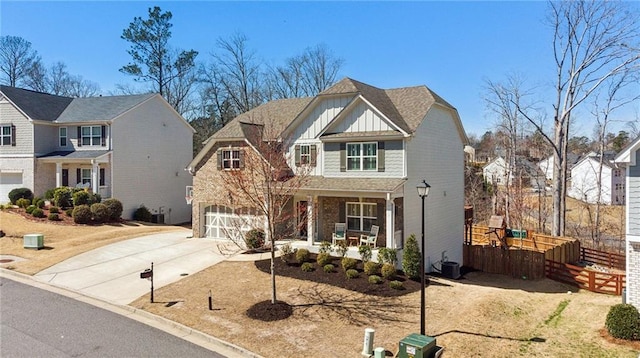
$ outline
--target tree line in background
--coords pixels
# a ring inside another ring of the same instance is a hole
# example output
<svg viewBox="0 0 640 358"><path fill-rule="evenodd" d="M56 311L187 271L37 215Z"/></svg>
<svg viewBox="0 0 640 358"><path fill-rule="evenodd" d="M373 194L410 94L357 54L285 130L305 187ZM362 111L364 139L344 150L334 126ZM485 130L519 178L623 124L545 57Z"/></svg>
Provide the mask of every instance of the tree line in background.
<svg viewBox="0 0 640 358"><path fill-rule="evenodd" d="M235 117L270 100L313 96L326 89L335 82L344 60L334 55L326 45L322 44L306 48L300 54L290 57L282 64L271 65L261 60L256 52L249 47L248 38L239 32L228 37L215 40L215 49L205 61L199 61L199 52L193 49L183 50L171 45L172 13L156 6L148 9L148 17L135 17L120 37L131 45L127 51L132 60L120 68L120 72L133 77L135 84L119 84L114 94L133 94L153 92L161 94L174 109L189 121L196 131L194 138L194 154L202 148L202 142ZM70 74L63 62L57 62L47 67L29 41L17 36L1 36L0 41L0 71L3 84L64 96L77 97L95 96L101 92L98 85L79 76Z"/></svg>

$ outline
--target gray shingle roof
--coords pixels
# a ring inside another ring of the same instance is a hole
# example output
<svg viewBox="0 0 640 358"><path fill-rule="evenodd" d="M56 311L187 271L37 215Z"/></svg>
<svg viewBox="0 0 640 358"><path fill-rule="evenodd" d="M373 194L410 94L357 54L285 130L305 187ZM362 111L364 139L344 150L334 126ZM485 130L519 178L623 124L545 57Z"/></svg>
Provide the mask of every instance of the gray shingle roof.
<svg viewBox="0 0 640 358"><path fill-rule="evenodd" d="M105 150L83 150L81 151L56 151L45 154L38 157L38 158L61 159L95 159L105 155L111 151Z"/></svg>
<svg viewBox="0 0 640 358"><path fill-rule="evenodd" d="M151 94L112 96L81 98L75 98L59 117L56 122L61 123L68 123L94 121L108 121L113 119L130 109L156 95L152 93Z"/></svg>
<svg viewBox="0 0 640 358"><path fill-rule="evenodd" d="M390 178L329 178L322 176L311 176L306 178L300 189L307 190L347 191L380 192L393 192L406 182L406 179Z"/></svg>
<svg viewBox="0 0 640 358"><path fill-rule="evenodd" d="M28 116L29 118L34 120L55 121L58 117L73 100L73 98L58 96L29 90L6 86L0 86L0 91Z"/></svg>

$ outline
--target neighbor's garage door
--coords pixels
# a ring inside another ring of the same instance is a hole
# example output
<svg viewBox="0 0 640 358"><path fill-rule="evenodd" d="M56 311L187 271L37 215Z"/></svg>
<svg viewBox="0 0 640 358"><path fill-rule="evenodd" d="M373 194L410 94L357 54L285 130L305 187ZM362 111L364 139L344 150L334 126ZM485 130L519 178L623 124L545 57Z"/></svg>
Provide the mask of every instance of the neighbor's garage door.
<svg viewBox="0 0 640 358"><path fill-rule="evenodd" d="M8 203L9 201L8 195L10 191L14 189L23 187L22 173L0 173L0 203Z"/></svg>
<svg viewBox="0 0 640 358"><path fill-rule="evenodd" d="M212 205L205 208L204 213L204 219L205 237L219 239L241 239L245 233L254 228L262 228L262 220L258 217L254 215L248 214L237 215L228 207Z"/></svg>

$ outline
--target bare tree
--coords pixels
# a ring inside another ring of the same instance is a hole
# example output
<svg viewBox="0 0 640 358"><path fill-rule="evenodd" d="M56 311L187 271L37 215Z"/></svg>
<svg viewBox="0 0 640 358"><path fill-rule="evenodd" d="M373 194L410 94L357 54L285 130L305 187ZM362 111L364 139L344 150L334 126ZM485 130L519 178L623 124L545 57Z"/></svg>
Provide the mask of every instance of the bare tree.
<svg viewBox="0 0 640 358"><path fill-rule="evenodd" d="M266 235L271 247L271 280L272 290L271 301L275 304L277 299L274 262L276 249L275 240L282 235L293 234L293 229L291 225L293 218L293 212L290 207L293 196L300 188L308 177L309 168L303 167L296 167L295 173L289 165L290 159L287 143L273 131L273 127L264 124L264 119L260 118L250 123L241 123L248 145L242 153L242 170L231 170L223 171L222 179L226 188L231 192L234 201L238 207L249 208L264 218Z"/></svg>
<svg viewBox="0 0 640 358"><path fill-rule="evenodd" d="M44 89L40 91L56 95L72 97L89 97L98 95L100 91L99 85L97 83L83 79L83 77L79 75L73 75L68 72L66 64L62 62L57 62L52 65L48 71L44 73Z"/></svg>
<svg viewBox="0 0 640 358"><path fill-rule="evenodd" d="M33 49L30 42L20 37L7 35L0 37L0 71L3 75L2 82L13 87L25 85L29 81L29 77L33 68L40 62L40 57L35 49Z"/></svg>

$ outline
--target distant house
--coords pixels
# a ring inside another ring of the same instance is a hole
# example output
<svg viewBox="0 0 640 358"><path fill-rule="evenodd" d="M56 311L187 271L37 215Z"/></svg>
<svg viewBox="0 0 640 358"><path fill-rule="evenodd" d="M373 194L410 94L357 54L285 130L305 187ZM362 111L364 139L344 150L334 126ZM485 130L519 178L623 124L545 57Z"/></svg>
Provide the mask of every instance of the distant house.
<svg viewBox="0 0 640 358"><path fill-rule="evenodd" d="M546 180L551 181L553 180L553 170L555 161L553 155L552 155L542 160L538 163L540 170L544 173ZM569 171L582 157L571 153L567 154L568 161L567 163ZM570 171L569 174L570 176Z"/></svg>
<svg viewBox="0 0 640 358"><path fill-rule="evenodd" d="M520 156L516 157L514 168L510 168L510 166L503 157L499 156L488 163L483 167L483 176L485 181L499 186L512 185L516 184L522 187L533 187L537 188L544 187L543 173L531 162L524 157Z"/></svg>
<svg viewBox="0 0 640 358"><path fill-rule="evenodd" d="M192 146L193 128L158 94L72 98L53 95L0 85L0 125L2 135L0 139L0 202L8 202L8 191L20 187L30 188L36 196L43 196L46 190L62 186L80 187L89 189L105 198L114 197L123 202L123 218L131 218L134 211L143 204L153 213L162 214L166 223L190 222L190 208L184 200L184 187L191 184L193 178L182 168L192 159Z"/></svg>
<svg viewBox="0 0 640 358"><path fill-rule="evenodd" d="M615 163L612 154L605 155L600 165L600 157L594 153L590 153L575 164L571 169L571 183L567 191L567 195L573 198L589 203L596 203L600 194L600 204L613 205L624 205L626 196L625 191L625 185L626 173L619 165ZM601 178L600 193L598 193L598 177L601 171Z"/></svg>
<svg viewBox="0 0 640 358"><path fill-rule="evenodd" d="M331 242L336 223L345 223L348 237L357 238L378 226L377 247L403 248L403 239L412 234L421 235L421 200L415 187L425 179L431 186L431 192L425 200L426 208L427 269L445 255L452 261L462 262L462 245L464 217L464 147L468 141L456 109L426 86L381 89L346 78L314 97L271 101L237 117L209 139L187 168L194 175L193 198L193 237L226 238L230 231L237 230L230 224L241 214L242 206L234 202L232 193L221 184L221 170L244 170L242 159L247 153L256 154L247 135L248 126L269 126L288 144L289 167L308 166L310 177L291 200L293 227L302 228L293 235L310 246L326 241Z"/></svg>
<svg viewBox="0 0 640 358"><path fill-rule="evenodd" d="M638 137L619 153L614 159L615 163L626 168L625 171L625 194L627 203L626 210L626 274L626 301L640 310L640 159L640 137Z"/></svg>

